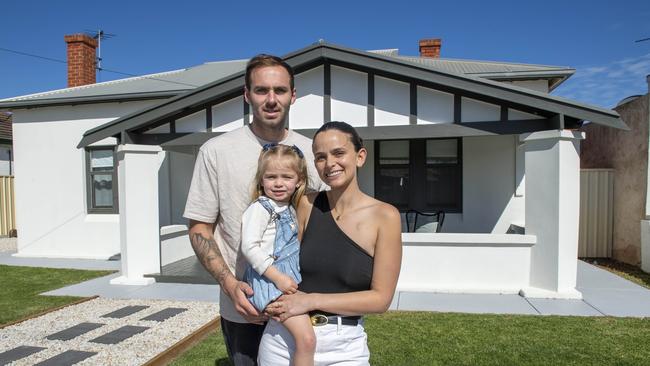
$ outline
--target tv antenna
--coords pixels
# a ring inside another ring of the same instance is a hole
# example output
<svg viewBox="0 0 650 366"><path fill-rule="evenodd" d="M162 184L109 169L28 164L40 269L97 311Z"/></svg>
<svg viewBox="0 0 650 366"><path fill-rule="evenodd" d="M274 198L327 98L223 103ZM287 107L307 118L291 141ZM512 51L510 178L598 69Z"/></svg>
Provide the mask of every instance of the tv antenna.
<svg viewBox="0 0 650 366"><path fill-rule="evenodd" d="M102 40L109 39L114 37L117 35L113 34L107 33L100 29L98 30L91 30L85 29L86 33L93 38L97 40L98 43L96 61L96 70L101 71L102 69L101 64L102 60L101 53L101 44Z"/></svg>

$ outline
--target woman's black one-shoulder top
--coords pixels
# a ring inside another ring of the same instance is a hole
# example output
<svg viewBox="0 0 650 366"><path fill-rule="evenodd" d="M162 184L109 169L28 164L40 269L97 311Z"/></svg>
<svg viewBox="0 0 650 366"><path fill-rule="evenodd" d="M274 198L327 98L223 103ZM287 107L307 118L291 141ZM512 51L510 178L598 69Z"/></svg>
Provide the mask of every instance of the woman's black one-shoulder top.
<svg viewBox="0 0 650 366"><path fill-rule="evenodd" d="M321 191L316 197L306 229L303 235L300 252L300 262L302 281L299 285L299 290L309 293L313 292L322 293L342 293L366 290L370 289L373 270L373 257L350 238L339 228L331 213L326 193Z"/></svg>

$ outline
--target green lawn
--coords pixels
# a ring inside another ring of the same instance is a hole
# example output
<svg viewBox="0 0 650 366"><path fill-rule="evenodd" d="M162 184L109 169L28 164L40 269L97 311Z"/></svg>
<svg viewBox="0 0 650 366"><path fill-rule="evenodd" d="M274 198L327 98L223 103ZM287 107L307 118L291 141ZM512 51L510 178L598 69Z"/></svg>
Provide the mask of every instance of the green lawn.
<svg viewBox="0 0 650 366"><path fill-rule="evenodd" d="M94 271L24 267L0 265L0 325L36 314L52 308L70 303L82 298L77 297L45 296L37 295L40 293L55 289L112 273L111 271Z"/></svg>
<svg viewBox="0 0 650 366"><path fill-rule="evenodd" d="M578 317L462 314L451 313L389 312L385 314L366 317L366 321L372 365L533 365L635 365L650 364L650 319L599 317ZM221 333L217 332L180 357L173 365L226 365L226 354Z"/></svg>

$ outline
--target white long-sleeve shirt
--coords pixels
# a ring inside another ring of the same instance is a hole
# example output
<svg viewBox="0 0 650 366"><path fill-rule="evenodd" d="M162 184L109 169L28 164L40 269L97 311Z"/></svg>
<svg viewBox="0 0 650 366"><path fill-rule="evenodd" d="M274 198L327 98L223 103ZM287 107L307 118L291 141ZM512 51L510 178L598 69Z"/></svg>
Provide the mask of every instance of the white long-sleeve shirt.
<svg viewBox="0 0 650 366"><path fill-rule="evenodd" d="M273 256L276 231L276 222L270 220L270 214L262 205L259 201L255 201L243 212L242 221L241 250L246 259L255 271L262 275L274 261ZM287 203L279 202L269 199L268 201L271 205L277 214L287 209L291 209Z"/></svg>

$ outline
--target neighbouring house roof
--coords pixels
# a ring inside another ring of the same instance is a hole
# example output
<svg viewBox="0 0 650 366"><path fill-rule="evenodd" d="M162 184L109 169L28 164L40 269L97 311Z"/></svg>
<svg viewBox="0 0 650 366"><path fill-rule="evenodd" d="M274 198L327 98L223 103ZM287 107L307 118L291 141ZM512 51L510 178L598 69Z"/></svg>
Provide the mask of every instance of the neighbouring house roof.
<svg viewBox="0 0 650 366"><path fill-rule="evenodd" d="M0 112L0 142L5 143L11 143L12 139L12 121L11 114L4 112Z"/></svg>
<svg viewBox="0 0 650 366"><path fill-rule="evenodd" d="M431 67L395 57L320 42L287 55L283 58L299 73L322 64L336 64L350 66L379 75L385 75L431 85L454 94L480 98L507 107L537 112L549 119L558 119L560 128L564 128L565 119L580 122L586 120L615 128L628 129L615 111L589 105L512 85ZM244 83L244 74L243 70L216 81L164 101L158 104L87 131L79 144L82 147L107 137L139 131L210 103L214 103L233 95L241 95Z"/></svg>
<svg viewBox="0 0 650 366"><path fill-rule="evenodd" d="M0 100L0 108L16 108L52 105L119 101L145 99L166 98L177 95L210 83L237 72L243 71L247 60L213 62L178 70L63 89L5 99ZM444 59L435 59L423 57L399 55L397 49L368 51L372 53L415 64L433 70L470 75L493 80L515 80L548 79L550 91L573 74L576 70L566 67L499 62Z"/></svg>

